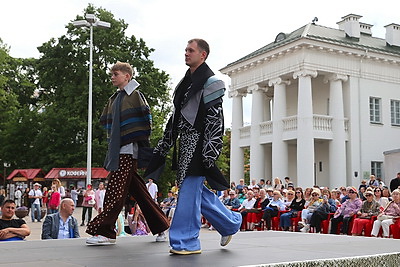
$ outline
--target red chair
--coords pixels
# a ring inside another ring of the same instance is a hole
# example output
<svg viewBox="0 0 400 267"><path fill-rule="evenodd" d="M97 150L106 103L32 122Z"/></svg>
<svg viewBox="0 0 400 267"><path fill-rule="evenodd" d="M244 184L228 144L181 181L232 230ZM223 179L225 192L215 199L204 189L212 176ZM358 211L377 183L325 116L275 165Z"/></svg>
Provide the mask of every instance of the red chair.
<svg viewBox="0 0 400 267"><path fill-rule="evenodd" d="M400 239L400 219L396 219L395 223L391 225L390 226L390 232L391 232L394 239Z"/></svg>
<svg viewBox="0 0 400 267"><path fill-rule="evenodd" d="M288 212L288 211L284 210L286 211L278 211L278 215L277 216L272 218L271 221L271 230L280 231L281 231L279 224L280 224L280 218L281 214Z"/></svg>
<svg viewBox="0 0 400 267"><path fill-rule="evenodd" d="M291 218L291 222L292 230L293 232L297 232L299 231L298 228L298 224L300 220L301 222L301 215L302 211L299 211L297 215L297 217L295 217Z"/></svg>
<svg viewBox="0 0 400 267"><path fill-rule="evenodd" d="M329 213L328 216L329 217L325 220L321 221L321 233L326 234L328 234L329 230L329 226L330 220L334 214L335 213Z"/></svg>

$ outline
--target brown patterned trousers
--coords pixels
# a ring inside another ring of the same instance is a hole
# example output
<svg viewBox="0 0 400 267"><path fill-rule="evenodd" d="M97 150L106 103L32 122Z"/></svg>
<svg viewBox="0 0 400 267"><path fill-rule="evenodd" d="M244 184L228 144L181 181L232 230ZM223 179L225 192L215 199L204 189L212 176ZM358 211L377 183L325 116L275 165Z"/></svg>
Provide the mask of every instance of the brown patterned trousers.
<svg viewBox="0 0 400 267"><path fill-rule="evenodd" d="M169 226L168 220L163 212L151 197L148 191L144 181L137 173L137 161L128 154L120 154L119 169L109 174L108 179L109 179L104 201L104 211L97 215L88 225L86 232L91 235L101 235L106 237L116 239L115 223L125 203L128 193L135 199L140 207L152 233L157 234L167 230Z"/></svg>

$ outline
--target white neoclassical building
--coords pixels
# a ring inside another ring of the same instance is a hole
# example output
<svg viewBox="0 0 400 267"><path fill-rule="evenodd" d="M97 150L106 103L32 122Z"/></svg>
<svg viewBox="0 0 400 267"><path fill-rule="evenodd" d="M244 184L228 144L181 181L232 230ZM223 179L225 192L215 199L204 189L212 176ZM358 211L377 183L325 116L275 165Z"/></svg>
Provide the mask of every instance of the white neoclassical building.
<svg viewBox="0 0 400 267"><path fill-rule="evenodd" d="M351 14L344 17L338 22L339 30L310 23L288 34L281 33L277 35L275 41L224 67L221 71L232 79L229 94L233 101L232 110L232 122L230 178L236 182L244 176L244 148L250 148L250 179L269 179L288 176L298 185L304 187L315 185L334 187L346 185L358 185L361 179L369 178L370 173L380 176L388 183L395 173L383 173L383 152L400 147L400 24L387 24L385 39L373 37L371 31L372 25L360 22L361 16ZM251 125L243 126L243 97L251 97Z"/></svg>

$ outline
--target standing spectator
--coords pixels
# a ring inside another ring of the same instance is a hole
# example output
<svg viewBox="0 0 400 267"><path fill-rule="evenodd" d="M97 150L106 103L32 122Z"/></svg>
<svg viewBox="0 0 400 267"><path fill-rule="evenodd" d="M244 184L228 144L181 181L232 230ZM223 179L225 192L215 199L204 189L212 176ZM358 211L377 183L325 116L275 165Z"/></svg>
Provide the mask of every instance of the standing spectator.
<svg viewBox="0 0 400 267"><path fill-rule="evenodd" d="M400 187L400 172L396 174L398 175L397 176L391 180L390 185L390 190L392 193L395 189L399 189Z"/></svg>
<svg viewBox="0 0 400 267"><path fill-rule="evenodd" d="M49 192L47 188L48 187L43 187L43 190L42 195L43 193L42 200L43 208L45 209L49 208L47 206L48 201L49 203L50 196Z"/></svg>
<svg viewBox="0 0 400 267"><path fill-rule="evenodd" d="M41 222L41 204L40 200L42 199L42 191L40 190L40 186L42 186L38 183L36 183L35 182L34 187L29 193L29 198L30 198L32 202L31 207L31 216L32 222L35 222L35 215L37 215L37 218L36 218L38 222Z"/></svg>
<svg viewBox="0 0 400 267"><path fill-rule="evenodd" d="M165 241L164 231L168 228L169 222L165 215L149 194L142 178L137 172L138 162L140 151L149 146L149 139L151 131L151 119L150 108L144 96L138 88L140 84L133 78L134 72L130 63L118 62L111 67L111 83L119 89L108 99L99 121L107 131L108 143L108 148L104 164L105 169L110 171L108 178L107 192L104 199L103 212L97 215L88 225L86 232L92 236L85 241L87 245L108 245L115 244L116 238L115 225L120 216L121 211L127 199L128 194L136 200L139 205L153 234L159 234L158 241Z"/></svg>
<svg viewBox="0 0 400 267"><path fill-rule="evenodd" d="M292 184L293 186L293 183L290 179L290 177L285 177L284 179L285 183L284 181L284 188L286 189L290 189L288 188L289 184Z"/></svg>
<svg viewBox="0 0 400 267"><path fill-rule="evenodd" d="M16 207L19 208L17 207L21 207L21 203L22 195L21 189L18 187L14 194L15 198Z"/></svg>
<svg viewBox="0 0 400 267"><path fill-rule="evenodd" d="M31 205L29 195L30 189L28 188L26 188L22 196L22 205L28 208L29 210L31 207Z"/></svg>
<svg viewBox="0 0 400 267"><path fill-rule="evenodd" d="M58 212L58 210L61 200L61 195L58 191L56 185L53 184L51 188L50 198L48 203L49 209L49 214L53 214Z"/></svg>
<svg viewBox="0 0 400 267"><path fill-rule="evenodd" d="M2 216L0 220L0 241L10 241L23 240L27 236L29 236L31 232L25 221L21 219L13 219L15 212L16 206L14 200L5 200L1 207Z"/></svg>
<svg viewBox="0 0 400 267"><path fill-rule="evenodd" d="M341 233L346 234L348 234L348 230L349 224L354 214L355 215L360 210L362 206L362 202L360 198L357 197L357 191L355 187L347 187L348 194L349 198L338 208L333 217L331 220L331 228L330 233L332 234L336 234L339 222L343 222Z"/></svg>
<svg viewBox="0 0 400 267"><path fill-rule="evenodd" d="M378 214L377 220L374 221L373 227L371 235L375 237L377 237L379 233L381 227L382 227L383 233L383 237L388 239L389 235L389 226L394 223L394 219L398 219L400 216L400 189L395 189L392 193L393 201L391 201L379 215Z"/></svg>
<svg viewBox="0 0 400 267"><path fill-rule="evenodd" d="M87 220L88 224L91 220L92 216L92 208L94 207L95 203L95 193L92 188L92 185L88 183L87 188L83 193L83 199L82 208L83 206L82 213L82 221L81 226L84 226L85 224L86 213L88 213L88 218Z"/></svg>
<svg viewBox="0 0 400 267"><path fill-rule="evenodd" d="M64 186L62 186L61 181L57 178L52 181L52 185L56 185L57 190L60 194L61 198L64 198L66 196L66 192Z"/></svg>
<svg viewBox="0 0 400 267"><path fill-rule="evenodd" d="M5 190L4 189L0 189L0 207L2 205L5 199Z"/></svg>
<svg viewBox="0 0 400 267"><path fill-rule="evenodd" d="M72 185L71 188L71 199L73 200L75 208L76 206L77 208L77 204L79 192L80 191L76 190L75 186Z"/></svg>
<svg viewBox="0 0 400 267"><path fill-rule="evenodd" d="M151 196L154 201L157 202L158 186L154 183L152 178L150 178L149 177L148 182L146 185L147 189Z"/></svg>
<svg viewBox="0 0 400 267"><path fill-rule="evenodd" d="M372 216L376 216L379 214L381 205L373 199L374 196L372 191L369 190L365 192L365 195L366 199L363 203L361 208L357 213L357 218L354 219L352 231L352 235L357 236L361 235L362 231L365 230L366 225L370 222Z"/></svg>
<svg viewBox="0 0 400 267"><path fill-rule="evenodd" d="M69 198L64 198L60 204L60 208L59 212L46 216L45 220L42 227L41 239L57 239L78 238L80 237L77 220L72 215L75 209L75 206L73 200ZM55 191L59 197L60 196L59 192Z"/></svg>
<svg viewBox="0 0 400 267"><path fill-rule="evenodd" d="M105 195L106 194L106 190L103 182L100 182L99 185L98 189L95 193L95 206L94 206L98 213L100 213L105 209L103 208Z"/></svg>

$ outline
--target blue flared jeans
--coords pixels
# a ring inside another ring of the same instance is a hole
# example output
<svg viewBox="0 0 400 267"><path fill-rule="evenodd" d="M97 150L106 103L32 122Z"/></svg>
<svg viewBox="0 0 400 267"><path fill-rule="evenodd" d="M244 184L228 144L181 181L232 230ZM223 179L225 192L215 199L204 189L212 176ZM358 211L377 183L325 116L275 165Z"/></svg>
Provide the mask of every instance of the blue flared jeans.
<svg viewBox="0 0 400 267"><path fill-rule="evenodd" d="M201 249L199 234L201 226L201 214L205 217L218 232L223 236L233 235L239 230L242 220L240 213L227 209L214 193L209 190L204 184L205 176L187 176L184 180L179 191L178 200L175 212L169 232L170 247L175 250L182 250L193 251Z"/></svg>

